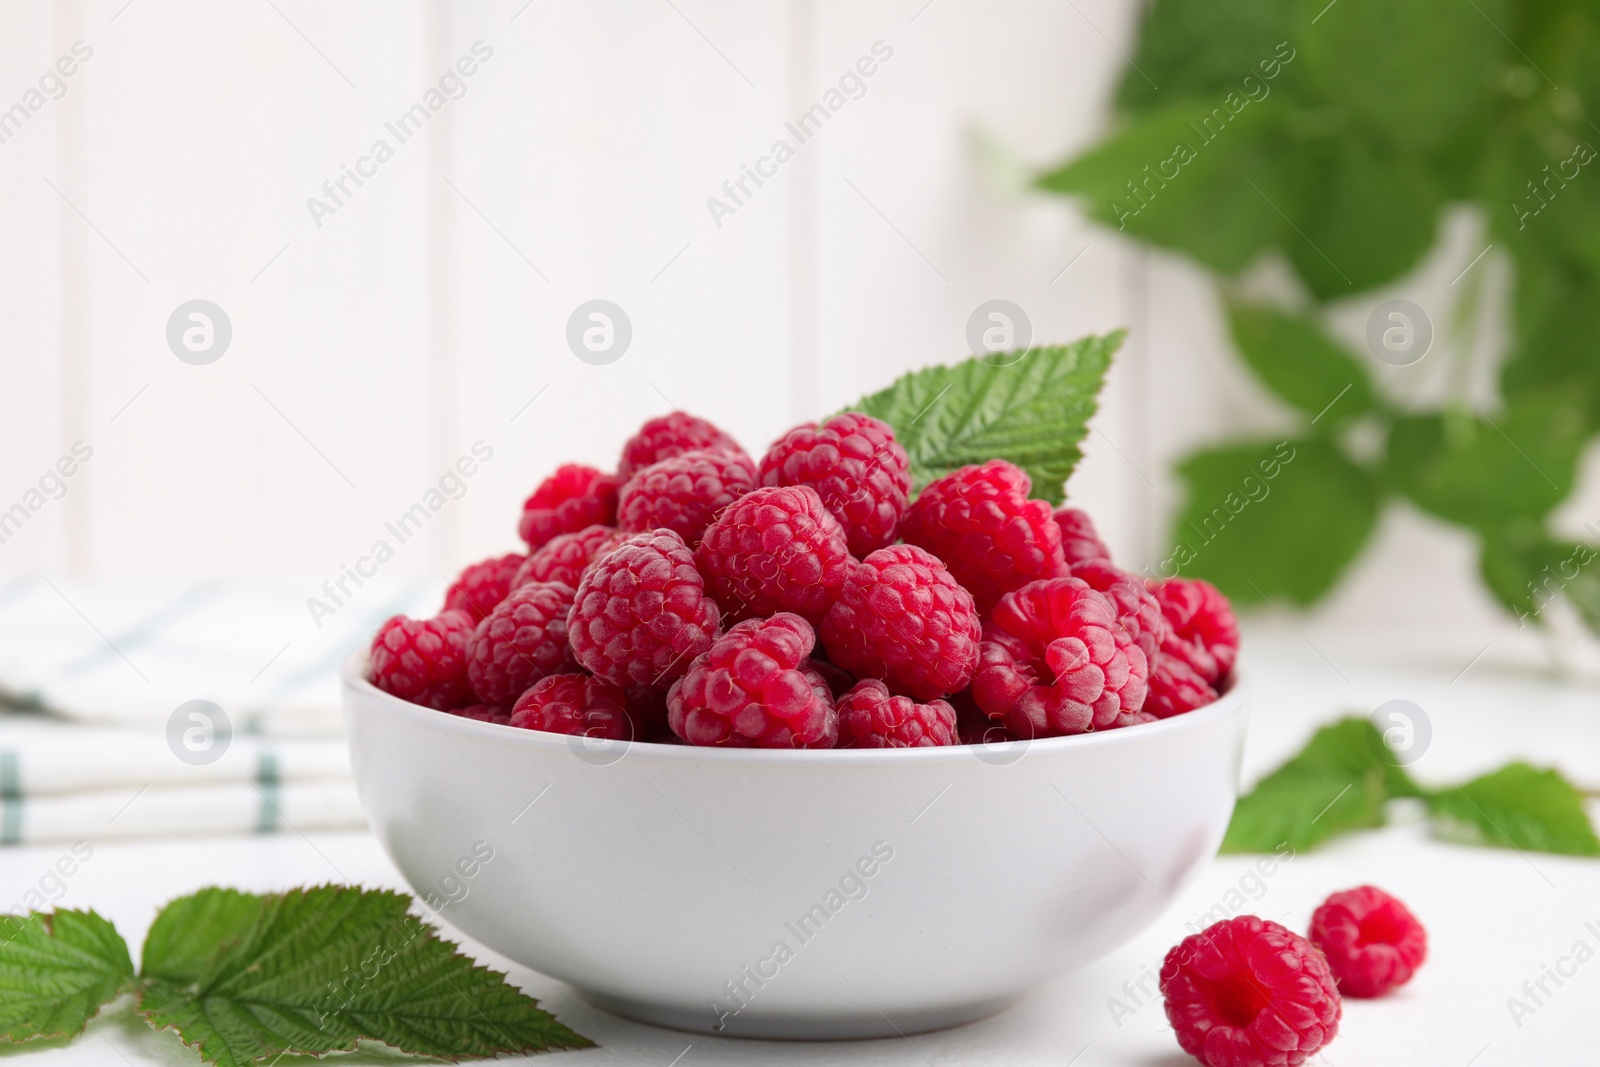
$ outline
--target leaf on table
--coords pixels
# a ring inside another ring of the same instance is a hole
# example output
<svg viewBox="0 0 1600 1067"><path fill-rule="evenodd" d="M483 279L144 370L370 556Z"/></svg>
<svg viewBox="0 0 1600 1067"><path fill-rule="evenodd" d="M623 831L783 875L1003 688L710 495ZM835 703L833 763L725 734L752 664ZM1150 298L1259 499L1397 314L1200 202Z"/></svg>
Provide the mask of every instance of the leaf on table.
<svg viewBox="0 0 1600 1067"><path fill-rule="evenodd" d="M0 916L0 1042L23 1042L37 1039L71 1037L81 1033L101 1007L114 998L134 976L128 947L110 922L92 911L59 910L49 913Z"/></svg>
<svg viewBox="0 0 1600 1067"><path fill-rule="evenodd" d="M1319 729L1302 751L1266 777L1237 804L1221 849L1225 852L1272 852L1285 843L1299 852L1345 831L1384 825L1386 801L1396 797L1421 795L1405 771L1390 759L1382 736L1366 718L1349 717Z"/></svg>
<svg viewBox="0 0 1600 1067"><path fill-rule="evenodd" d="M1178 468L1186 488L1184 507L1175 520L1172 552L1160 567L1163 574L1179 573L1208 579L1238 603L1256 603L1279 594L1298 604L1310 604L1332 587L1369 539L1378 515L1380 493L1374 477L1345 458L1334 443L1317 437L1296 440L1237 444L1200 451L1186 458Z"/></svg>
<svg viewBox="0 0 1600 1067"><path fill-rule="evenodd" d="M1227 310L1232 336L1242 357L1263 383L1279 397L1327 427L1344 424L1372 410L1375 396L1366 368L1346 348L1332 339L1314 319L1259 305L1231 302Z"/></svg>
<svg viewBox="0 0 1600 1067"><path fill-rule="evenodd" d="M1275 96L1258 103L1246 102L1237 114L1219 101L1188 100L1139 116L1083 155L1042 176L1036 184L1045 190L1079 196L1088 213L1107 225L1162 246L1179 250L1217 271L1231 275L1246 266L1264 249L1295 238L1284 213L1295 194L1279 161L1282 154L1281 105Z"/></svg>
<svg viewBox="0 0 1600 1067"><path fill-rule="evenodd" d="M260 896L213 888L173 901L157 916L144 949L139 1009L154 1027L176 1029L181 1039L219 1067L244 1067L287 1052L314 1055L355 1048L360 1039L378 1041L408 1053L450 1060L591 1046L591 1042L566 1028L493 971L477 966L407 910L411 898L394 892L333 885Z"/></svg>
<svg viewBox="0 0 1600 1067"><path fill-rule="evenodd" d="M849 408L887 422L909 455L913 479L919 487L960 467L998 458L1012 462L1030 474L1034 495L1058 505L1064 498L1064 484L1081 455L1080 447L1113 354L1122 345L1123 331L1090 337L1069 344L970 358L953 366L936 366L907 373L886 389L865 397Z"/></svg>
<svg viewBox="0 0 1600 1067"><path fill-rule="evenodd" d="M1584 806L1582 795L1555 770L1536 768L1522 762L1516 762L1462 785L1430 793L1426 800L1443 834L1490 846L1581 856L1600 856L1600 844Z"/></svg>

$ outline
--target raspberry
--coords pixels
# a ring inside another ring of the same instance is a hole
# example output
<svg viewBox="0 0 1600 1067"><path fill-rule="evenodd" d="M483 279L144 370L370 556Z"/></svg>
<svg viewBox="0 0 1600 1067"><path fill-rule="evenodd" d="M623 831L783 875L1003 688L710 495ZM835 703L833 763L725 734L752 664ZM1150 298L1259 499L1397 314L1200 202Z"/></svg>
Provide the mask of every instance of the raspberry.
<svg viewBox="0 0 1600 1067"><path fill-rule="evenodd" d="M759 484L755 467L748 458L700 450L666 459L639 470L622 487L618 507L618 524L627 533L661 528L673 529L692 547L698 545L706 529L721 510Z"/></svg>
<svg viewBox="0 0 1600 1067"><path fill-rule="evenodd" d="M695 556L712 594L732 618L762 617L781 611L795 612L814 624L820 623L844 582L851 559L843 530L812 488L802 487L765 487L751 491L727 507L709 527Z"/></svg>
<svg viewBox="0 0 1600 1067"><path fill-rule="evenodd" d="M1218 699L1218 694L1186 661L1176 656L1158 653L1154 666L1149 675L1149 692L1143 709L1158 718L1166 718L1204 706Z"/></svg>
<svg viewBox="0 0 1600 1067"><path fill-rule="evenodd" d="M773 445L759 465L763 486L809 485L816 490L823 503L845 529L850 552L860 557L893 542L900 522L907 508L911 485L908 456L887 424L863 414L845 413L818 426L810 423L793 429Z"/></svg>
<svg viewBox="0 0 1600 1067"><path fill-rule="evenodd" d="M1184 940L1167 954L1159 976L1166 1014L1183 1050L1210 1067L1254 1067L1301 1064L1335 1037L1343 1005L1327 961L1311 943L1274 922L1246 915L1222 921Z"/></svg>
<svg viewBox="0 0 1600 1067"><path fill-rule="evenodd" d="M472 620L462 611L448 610L430 620L417 620L397 615L382 624L371 643L367 680L377 687L404 700L439 710L451 709L468 703L472 695L467 676L467 648L473 629Z"/></svg>
<svg viewBox="0 0 1600 1067"><path fill-rule="evenodd" d="M1313 914L1309 938L1323 953L1343 995L1361 998L1378 997L1409 981L1426 956L1426 932L1418 920L1399 900L1370 885L1332 894Z"/></svg>
<svg viewBox="0 0 1600 1067"><path fill-rule="evenodd" d="M826 659L815 655L807 662L807 667L823 678L835 698L840 696L856 684L857 679L848 672L838 667Z"/></svg>
<svg viewBox="0 0 1600 1067"><path fill-rule="evenodd" d="M1162 653L1182 659L1211 686L1218 688L1234 666L1239 648L1239 629L1227 598L1211 584L1202 580L1175 578L1151 583L1151 588L1170 626L1161 644Z"/></svg>
<svg viewBox="0 0 1600 1067"><path fill-rule="evenodd" d="M637 734L637 726L630 711L625 690L589 674L561 673L544 677L520 696L513 709L509 724L517 728L616 740L633 740Z"/></svg>
<svg viewBox="0 0 1600 1067"><path fill-rule="evenodd" d="M675 411L667 415L649 420L624 445L618 469L618 477L625 481L644 467L692 451L711 451L733 456L745 457L744 449L730 436L708 421L679 411Z"/></svg>
<svg viewBox="0 0 1600 1067"><path fill-rule="evenodd" d="M900 533L905 541L928 550L945 562L960 583L971 591L980 610L987 612L1004 594L1037 579L1062 576L1066 573L1060 533L1047 502L1027 499L1032 485L1027 474L1007 461L995 460L980 465L964 467L928 485L908 510Z"/></svg>
<svg viewBox="0 0 1600 1067"><path fill-rule="evenodd" d="M506 707L481 704L474 704L460 708L452 709L447 713L470 719L504 725L510 725L511 709Z"/></svg>
<svg viewBox="0 0 1600 1067"><path fill-rule="evenodd" d="M674 733L693 745L710 746L782 748L832 748L838 737L838 716L825 680L805 666L816 639L811 625L797 614L779 613L767 619L754 619L737 624L715 642L673 686L668 695L669 722Z"/></svg>
<svg viewBox="0 0 1600 1067"><path fill-rule="evenodd" d="M444 604L446 610L459 610L465 612L475 623L487 615L503 600L516 583L514 577L526 557L518 552L481 561L466 567L446 592Z"/></svg>
<svg viewBox="0 0 1600 1067"><path fill-rule="evenodd" d="M965 688L978 661L979 618L971 596L936 557L915 546L899 545L877 550L852 567L822 625L821 637L831 662L859 675L884 679L897 689L924 701L945 696Z"/></svg>
<svg viewBox="0 0 1600 1067"><path fill-rule="evenodd" d="M1079 509L1064 507L1054 512L1054 520L1061 533L1064 557L1069 566L1094 560L1103 560L1109 562L1111 558L1109 551L1101 540L1093 523L1088 514Z"/></svg>
<svg viewBox="0 0 1600 1067"><path fill-rule="evenodd" d="M594 524L611 525L615 523L619 478L582 465L568 463L542 482L525 502L518 530L531 549L537 549L559 534L577 531Z"/></svg>
<svg viewBox="0 0 1600 1067"><path fill-rule="evenodd" d="M512 579L511 588L531 582L559 582L576 588L585 569L598 555L612 547L624 537L613 527L595 524L573 533L559 534L524 559Z"/></svg>
<svg viewBox="0 0 1600 1067"><path fill-rule="evenodd" d="M470 641L467 674L474 693L483 704L511 706L529 686L545 676L570 667L572 660L567 640L567 617L575 596L573 588L559 583L529 583L518 587L478 625Z"/></svg>
<svg viewBox="0 0 1600 1067"><path fill-rule="evenodd" d="M1097 591L1108 596L1116 608L1119 621L1143 652L1149 665L1156 664L1159 649L1170 628L1160 604L1143 582L1105 560L1093 560L1069 565L1069 576L1081 579Z"/></svg>
<svg viewBox="0 0 1600 1067"><path fill-rule="evenodd" d="M706 650L720 631L720 615L717 604L706 594L704 582L694 564L693 556L678 534L663 529L633 535L590 567L582 579L568 621L568 635L577 662L597 676L616 685L664 687L683 674L695 657Z"/></svg>
<svg viewBox="0 0 1600 1067"><path fill-rule="evenodd" d="M1117 620L1113 602L1080 579L1068 577L1035 581L1001 599L984 631L980 659L972 680L974 699L987 714L1002 720L1012 734L1028 738L1072 734L1114 726L1121 715L1140 711L1147 694L1148 669L1144 654Z"/></svg>
<svg viewBox="0 0 1600 1067"><path fill-rule="evenodd" d="M956 742L956 711L944 699L922 704L915 703L910 697L891 695L886 684L874 678L859 682L838 700L839 732L839 747L868 748L902 748L946 746Z"/></svg>

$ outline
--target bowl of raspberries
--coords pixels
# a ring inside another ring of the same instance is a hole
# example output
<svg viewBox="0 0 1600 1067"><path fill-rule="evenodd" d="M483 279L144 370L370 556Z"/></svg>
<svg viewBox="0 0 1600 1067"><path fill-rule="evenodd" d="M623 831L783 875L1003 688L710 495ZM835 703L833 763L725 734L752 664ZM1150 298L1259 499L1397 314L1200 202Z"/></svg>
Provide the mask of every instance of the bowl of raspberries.
<svg viewBox="0 0 1600 1067"><path fill-rule="evenodd" d="M527 549L468 565L431 619L391 618L345 666L345 701L356 779L373 829L426 905L469 934L613 1011L677 1028L762 1037L838 1038L906 1033L968 1021L1004 1007L1033 985L1111 951L1153 920L1219 846L1235 797L1245 706L1234 676L1239 631L1225 597L1203 580L1146 578L1116 565L1084 511L1035 498L1028 472L1002 455L923 480L888 422L853 410L787 431L757 458L710 421L678 412L648 421L625 444L613 473L573 463L557 469L528 496L516 527Z"/></svg>

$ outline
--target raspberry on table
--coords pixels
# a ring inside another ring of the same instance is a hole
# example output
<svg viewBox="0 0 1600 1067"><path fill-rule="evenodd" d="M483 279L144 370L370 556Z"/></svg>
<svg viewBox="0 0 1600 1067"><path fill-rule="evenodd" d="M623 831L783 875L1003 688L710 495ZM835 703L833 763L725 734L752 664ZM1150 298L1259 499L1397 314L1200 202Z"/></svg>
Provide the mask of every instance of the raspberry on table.
<svg viewBox="0 0 1600 1067"><path fill-rule="evenodd" d="M502 725L509 725L512 712L509 707L480 704L473 704L464 707L449 709L447 713L465 718Z"/></svg>
<svg viewBox="0 0 1600 1067"><path fill-rule="evenodd" d="M559 582L576 588L585 569L599 555L625 538L615 527L596 524L575 532L560 534L526 556L518 567L510 583L512 588L531 582Z"/></svg>
<svg viewBox="0 0 1600 1067"><path fill-rule="evenodd" d="M885 683L876 679L863 679L839 698L836 705L839 718L839 748L905 748L946 746L956 743L956 713L952 705L941 699L919 704L909 697L893 695Z"/></svg>
<svg viewBox="0 0 1600 1067"><path fill-rule="evenodd" d="M753 463L744 456L699 450L666 459L639 470L621 488L618 506L618 525L629 533L664 528L677 532L691 548L698 545L707 527L722 509L760 484Z"/></svg>
<svg viewBox="0 0 1600 1067"><path fill-rule="evenodd" d="M820 623L838 594L852 561L843 529L810 486L756 488L727 506L708 528L695 556L711 593L731 620L766 616L782 611L797 613L814 624Z"/></svg>
<svg viewBox="0 0 1600 1067"><path fill-rule="evenodd" d="M794 613L779 613L767 619L754 619L739 623L711 644L668 694L669 722L674 733L692 745L776 748L834 748L838 735L838 717L827 683L806 665L816 637L809 622Z"/></svg>
<svg viewBox="0 0 1600 1067"><path fill-rule="evenodd" d="M1143 653L1119 621L1112 600L1076 577L1036 580L1002 598L984 629L979 663L971 681L975 700L988 715L1002 720L1014 736L1040 738L1114 727L1122 715L1141 711L1147 695L1148 669Z"/></svg>
<svg viewBox="0 0 1600 1067"><path fill-rule="evenodd" d="M844 528L851 553L862 557L893 542L908 504L911 486L908 455L887 424L864 414L845 413L820 424L806 424L789 431L772 446L760 464L761 482L767 486L809 485Z"/></svg>
<svg viewBox="0 0 1600 1067"><path fill-rule="evenodd" d="M482 704L511 706L528 687L545 676L571 667L572 660L567 638L567 618L576 594L570 586L558 583L528 583L518 587L476 626L469 644L467 674L474 693Z"/></svg>
<svg viewBox="0 0 1600 1067"><path fill-rule="evenodd" d="M1069 575L1083 580L1093 588L1109 597L1117 609L1118 619L1146 656L1147 664L1152 667L1158 662L1159 649L1166 638L1169 626L1159 602L1142 581L1106 560L1091 560L1069 565Z"/></svg>
<svg viewBox="0 0 1600 1067"><path fill-rule="evenodd" d="M618 468L618 478L625 481L644 467L692 451L712 451L734 456L746 456L743 448L730 436L707 420L677 410L667 415L649 420L624 444Z"/></svg>
<svg viewBox="0 0 1600 1067"><path fill-rule="evenodd" d="M595 524L614 525L620 479L591 467L567 463L543 481L526 500L519 524L519 534L531 549L537 549L559 534L578 531Z"/></svg>
<svg viewBox="0 0 1600 1067"><path fill-rule="evenodd" d="M1377 887L1366 885L1332 894L1313 914L1309 939L1323 952L1342 995L1362 998L1378 997L1409 981L1426 956L1426 934L1422 925L1403 903Z"/></svg>
<svg viewBox="0 0 1600 1067"><path fill-rule="evenodd" d="M1061 533L1064 558L1068 565L1075 565L1093 560L1111 561L1111 554L1100 538L1092 521L1087 513L1079 509L1064 506L1054 513L1054 520Z"/></svg>
<svg viewBox="0 0 1600 1067"><path fill-rule="evenodd" d="M638 735L638 726L630 710L626 691L620 687L585 673L566 672L546 676L518 697L508 724L517 728L616 740L634 740Z"/></svg>
<svg viewBox="0 0 1600 1067"><path fill-rule="evenodd" d="M917 546L897 545L875 551L851 568L822 624L820 634L830 661L854 674L886 680L892 688L924 701L946 696L965 688L978 661L981 626L971 594L959 584L940 560Z"/></svg>
<svg viewBox="0 0 1600 1067"><path fill-rule="evenodd" d="M963 467L929 484L909 508L900 531L904 540L937 555L972 594L980 611L987 612L1005 594L1033 580L1062 576L1066 573L1060 532L1047 502L1027 499L1032 485L1027 473L1007 461L993 460L980 465Z"/></svg>
<svg viewBox="0 0 1600 1067"><path fill-rule="evenodd" d="M1278 924L1248 914L1216 923L1200 933L1186 938L1166 955L1159 978L1167 1015L1182 1049L1209 1067L1257 1067L1301 1064L1336 1037L1343 1004L1327 961L1314 945Z"/></svg>
<svg viewBox="0 0 1600 1067"><path fill-rule="evenodd" d="M717 604L708 594L691 552L679 535L666 529L634 534L591 566L581 581L568 620L568 636L577 662L595 675L616 685L664 688L683 674L720 632L721 616Z"/></svg>
<svg viewBox="0 0 1600 1067"><path fill-rule="evenodd" d="M1228 600L1216 587L1201 579L1172 578L1150 582L1150 586L1169 624L1161 646L1162 653L1180 658L1212 687L1219 688L1234 667L1239 647L1239 629Z"/></svg>
<svg viewBox="0 0 1600 1067"><path fill-rule="evenodd" d="M468 645L473 631L473 621L463 611L447 610L432 619L418 620L399 615L392 617L381 625L371 644L367 678L373 685L401 699L438 710L446 710L468 704L473 696L467 674Z"/></svg>
<svg viewBox="0 0 1600 1067"><path fill-rule="evenodd" d="M511 553L474 563L465 568L446 592L444 606L446 610L462 610L476 623L490 613L508 594L515 583L515 576L526 558L522 553Z"/></svg>
<svg viewBox="0 0 1600 1067"><path fill-rule="evenodd" d="M1149 691L1143 710L1158 718L1166 718L1202 707L1217 700L1219 695L1187 662L1179 657L1158 653L1155 664L1149 675Z"/></svg>

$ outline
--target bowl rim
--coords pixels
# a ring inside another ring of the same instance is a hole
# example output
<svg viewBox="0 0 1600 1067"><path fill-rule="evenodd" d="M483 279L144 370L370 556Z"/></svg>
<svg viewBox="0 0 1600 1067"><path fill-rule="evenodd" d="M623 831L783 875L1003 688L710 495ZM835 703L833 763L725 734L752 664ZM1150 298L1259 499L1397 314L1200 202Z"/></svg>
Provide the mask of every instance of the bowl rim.
<svg viewBox="0 0 1600 1067"><path fill-rule="evenodd" d="M725 765L769 764L773 763L815 766L891 763L937 763L979 759L974 749L1004 749L1017 744L1026 745L1019 757L1037 749L1043 754L1120 745L1135 745L1170 734L1201 729L1214 722L1242 712L1247 689L1235 670L1227 690L1216 701L1191 711L1154 722L1082 734L979 746L965 744L903 749L768 749L675 745L641 741L613 742L624 746L628 757ZM365 678L368 649L362 646L346 657L341 666L341 683L347 698L355 694L379 705L403 719L436 732L513 743L529 749L570 752L575 735L556 734L469 719L409 702L377 688Z"/></svg>

